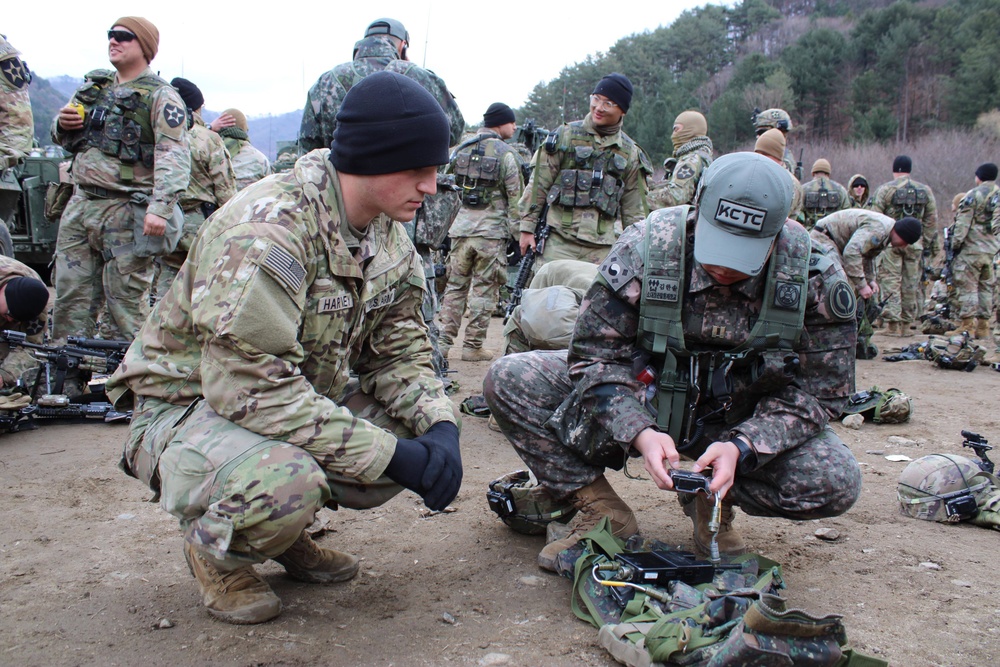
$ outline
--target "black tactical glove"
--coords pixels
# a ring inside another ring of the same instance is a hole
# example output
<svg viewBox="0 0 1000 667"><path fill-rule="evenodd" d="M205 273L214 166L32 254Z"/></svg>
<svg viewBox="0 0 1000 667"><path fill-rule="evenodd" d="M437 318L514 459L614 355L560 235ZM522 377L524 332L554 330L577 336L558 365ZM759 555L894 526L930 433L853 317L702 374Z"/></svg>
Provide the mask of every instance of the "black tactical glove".
<svg viewBox="0 0 1000 667"><path fill-rule="evenodd" d="M429 457L422 479L422 485L426 492L423 496L426 507L438 511L443 510L456 497L461 484L463 474L459 442L459 434L457 426L450 422L444 421L435 423L421 436L415 439L426 447Z"/></svg>

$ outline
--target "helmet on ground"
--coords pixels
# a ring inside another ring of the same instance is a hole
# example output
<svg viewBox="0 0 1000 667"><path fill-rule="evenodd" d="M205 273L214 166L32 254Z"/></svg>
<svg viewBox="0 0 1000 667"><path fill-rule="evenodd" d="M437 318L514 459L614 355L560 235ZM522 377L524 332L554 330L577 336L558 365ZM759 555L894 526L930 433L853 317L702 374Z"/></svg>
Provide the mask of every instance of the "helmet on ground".
<svg viewBox="0 0 1000 667"><path fill-rule="evenodd" d="M932 454L920 458L908 464L901 474L896 488L902 514L923 520L943 522L956 522L971 518L977 512L980 497L985 497L993 487L991 481L981 474L981 469L970 459L955 454Z"/></svg>
<svg viewBox="0 0 1000 667"><path fill-rule="evenodd" d="M549 493L539 486L536 479L526 470L519 470L507 474L490 483L487 493L488 506L511 528L517 532L532 535L545 534L547 524L553 521L567 522L576 512L576 508L568 501L558 501L552 498Z"/></svg>
<svg viewBox="0 0 1000 667"><path fill-rule="evenodd" d="M792 122L789 114L785 111L778 108L773 108L755 113L752 118L753 125L757 134L772 128L780 129L783 133L792 130Z"/></svg>

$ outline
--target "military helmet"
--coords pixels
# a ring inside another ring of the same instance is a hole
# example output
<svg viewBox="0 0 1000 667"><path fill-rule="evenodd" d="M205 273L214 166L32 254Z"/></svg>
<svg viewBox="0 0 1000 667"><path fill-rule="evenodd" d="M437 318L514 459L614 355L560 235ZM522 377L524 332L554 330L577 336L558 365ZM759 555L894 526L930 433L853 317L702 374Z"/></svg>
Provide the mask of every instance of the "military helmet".
<svg viewBox="0 0 1000 667"><path fill-rule="evenodd" d="M409 45L409 37L408 32L400 21L388 18L382 18L374 21L368 26L365 32L365 37L376 35L385 34L398 38Z"/></svg>
<svg viewBox="0 0 1000 667"><path fill-rule="evenodd" d="M787 112L778 108L775 108L762 111L755 110L751 120L758 135L768 129L775 128L785 132L790 131L793 127L791 119Z"/></svg>
<svg viewBox="0 0 1000 667"><path fill-rule="evenodd" d="M977 512L979 500L990 492L993 484L984 476L980 476L981 469L970 459L955 454L932 454L920 458L908 464L901 474L896 488L902 514L923 520L943 522L957 522L970 518Z"/></svg>
<svg viewBox="0 0 1000 667"><path fill-rule="evenodd" d="M527 470L519 470L507 474L490 483L487 493L488 506L512 529L522 534L535 535L545 534L547 524L553 521L567 522L576 512L576 508L568 501L556 501L538 484L536 479Z"/></svg>

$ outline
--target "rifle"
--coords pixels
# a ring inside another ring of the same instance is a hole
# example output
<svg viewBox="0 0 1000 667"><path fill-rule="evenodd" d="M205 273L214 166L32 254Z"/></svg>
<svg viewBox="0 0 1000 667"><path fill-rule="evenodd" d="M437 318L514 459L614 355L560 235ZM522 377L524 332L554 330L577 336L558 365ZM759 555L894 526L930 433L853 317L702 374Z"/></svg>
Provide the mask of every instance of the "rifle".
<svg viewBox="0 0 1000 667"><path fill-rule="evenodd" d="M22 430L35 430L38 426L35 419L53 419L77 421L84 421L92 419L99 419L106 423L129 422L133 411L118 411L110 402L70 403L68 397L56 395L42 397L37 404L32 404L15 411L0 411L0 432L18 432Z"/></svg>
<svg viewBox="0 0 1000 667"><path fill-rule="evenodd" d="M962 442L963 447L968 447L974 450L980 461L975 463L983 470L988 473L993 473L995 468L994 462L989 459L987 452L994 448L988 444L988 440L976 433L970 431L962 430L961 435L966 439Z"/></svg>
<svg viewBox="0 0 1000 667"><path fill-rule="evenodd" d="M795 169L795 177L801 181L803 176L803 164L804 148L800 148L800 153Z"/></svg>
<svg viewBox="0 0 1000 667"><path fill-rule="evenodd" d="M38 399L39 389L43 389L42 394L62 394L67 373L71 370L84 370L106 374L114 373L121 362L130 343L126 341L96 339L80 337L68 337L67 345L59 347L46 346L28 342L26 333L8 330L3 330L0 334L0 339L12 347L22 347L32 351L32 356L43 362L30 389L29 394L33 399ZM55 368L55 381L51 377L51 369Z"/></svg>
<svg viewBox="0 0 1000 667"><path fill-rule="evenodd" d="M503 322L507 323L514 309L520 302L534 263L535 255L543 253L545 242L551 232L550 225L546 222L550 204L547 198L541 210L534 235L536 243L536 249L529 248L520 261L518 272L516 276L511 294L510 302L507 307Z"/></svg>
<svg viewBox="0 0 1000 667"><path fill-rule="evenodd" d="M952 266L955 255L953 244L953 227L945 227L943 231L944 240L943 244L944 254L944 261L941 276L947 286L949 295L950 295L953 289L953 273Z"/></svg>

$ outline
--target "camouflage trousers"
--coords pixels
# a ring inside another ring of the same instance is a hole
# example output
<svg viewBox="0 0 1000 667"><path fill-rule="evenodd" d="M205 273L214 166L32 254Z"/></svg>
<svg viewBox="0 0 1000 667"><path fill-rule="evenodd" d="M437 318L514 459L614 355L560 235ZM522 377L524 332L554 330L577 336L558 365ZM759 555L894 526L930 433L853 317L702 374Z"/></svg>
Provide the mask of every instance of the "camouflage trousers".
<svg viewBox="0 0 1000 667"><path fill-rule="evenodd" d="M988 321L993 315L993 292L995 280L993 270L993 256L989 254L961 252L955 256L952 264L953 278L953 286L957 295L959 310L958 316L962 319L969 318L981 318Z"/></svg>
<svg viewBox="0 0 1000 667"><path fill-rule="evenodd" d="M134 242L134 212L129 198L90 198L78 190L70 200L61 219L55 253L55 289L53 337L59 341L70 335L93 337L102 308L106 306L106 316L102 318L100 334L103 338L133 340L148 313L148 295L153 279L153 260L149 257L137 257L129 251L106 259L104 252Z"/></svg>
<svg viewBox="0 0 1000 667"><path fill-rule="evenodd" d="M156 491L162 508L178 519L186 541L219 560L233 564L258 563L283 554L314 519L315 513L325 505L361 509L382 505L404 489L384 475L368 485L324 468L303 448L250 431L216 414L203 398L186 407L147 397L138 399L122 461L135 476ZM371 396L355 391L339 402L354 414L401 437L413 437L413 433L392 417Z"/></svg>
<svg viewBox="0 0 1000 667"><path fill-rule="evenodd" d="M199 207L184 213L184 223L182 235L174 252L168 255L156 258L154 283L152 293L152 300L154 304L165 295L184 262L193 243L206 219Z"/></svg>
<svg viewBox="0 0 1000 667"><path fill-rule="evenodd" d="M561 235L554 231L546 239L542 256L536 256L533 267L535 273L548 262L567 259L576 260L597 264L602 263L609 253L612 246L603 246L585 245Z"/></svg>
<svg viewBox="0 0 1000 667"><path fill-rule="evenodd" d="M613 441L600 425L583 415L573 423L562 422L556 415L567 412L563 406L574 389L568 374L565 351L535 351L503 357L492 364L484 381L484 395L495 420L518 454L539 480L556 498L563 498L596 480L609 467L619 470L626 464L625 444ZM827 427L805 443L776 457L755 471L737 477L727 497L749 514L803 520L837 516L847 511L861 495L861 469L848 447ZM721 435L722 428L713 432L710 426L703 441L706 446Z"/></svg>
<svg viewBox="0 0 1000 667"><path fill-rule="evenodd" d="M499 297L499 291L506 281L506 240L477 237L460 237L454 239L449 258L449 276L437 318L440 334L439 343L442 348L451 348L457 335L468 303L469 319L465 332L464 348L481 348L486 337L488 327Z"/></svg>
<svg viewBox="0 0 1000 667"><path fill-rule="evenodd" d="M888 247L882 254L878 282L884 298L890 297L881 315L885 321L894 321L913 322L919 318L918 304L923 302L920 296L921 261L922 247L910 245L903 248Z"/></svg>

